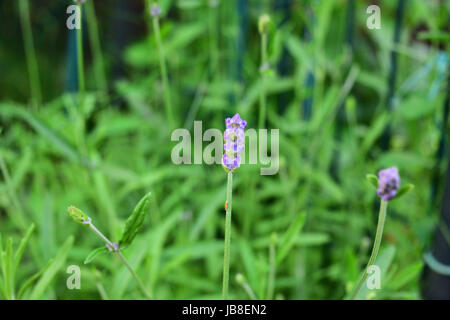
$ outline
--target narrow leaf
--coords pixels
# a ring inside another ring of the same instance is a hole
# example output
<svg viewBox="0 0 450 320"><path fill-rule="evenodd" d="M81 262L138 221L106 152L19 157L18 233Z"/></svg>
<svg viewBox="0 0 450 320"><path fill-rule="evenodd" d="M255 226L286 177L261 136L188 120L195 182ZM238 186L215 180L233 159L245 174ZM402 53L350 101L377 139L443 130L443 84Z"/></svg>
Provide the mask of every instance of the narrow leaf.
<svg viewBox="0 0 450 320"><path fill-rule="evenodd" d="M69 236L60 249L55 257L54 261L44 273L37 283L32 292L30 296L30 300L36 300L40 299L51 282L56 275L59 270L63 265L67 257L68 253L72 246L73 242L73 236Z"/></svg>
<svg viewBox="0 0 450 320"><path fill-rule="evenodd" d="M414 185L412 184L408 184L403 186L398 190L398 192L397 193L393 199L397 199L404 195L405 195L410 192L410 191L414 189Z"/></svg>
<svg viewBox="0 0 450 320"><path fill-rule="evenodd" d="M88 264L93 261L96 256L102 253L107 252L108 252L108 249L104 246L93 250L94 251L91 251L84 261L84 264Z"/></svg>
<svg viewBox="0 0 450 320"><path fill-rule="evenodd" d="M35 228L35 226L36 225L32 224L27 231L26 235L24 237L21 241L17 250L14 256L14 270L16 270L19 264L27 245L30 238Z"/></svg>
<svg viewBox="0 0 450 320"><path fill-rule="evenodd" d="M142 227L144 222L147 211L149 205L150 197L151 193L148 193L141 199L134 209L131 215L127 220L125 226L123 234L119 242L119 246L121 249L130 245Z"/></svg>
<svg viewBox="0 0 450 320"><path fill-rule="evenodd" d="M28 279L26 281L19 290L17 297L17 299L19 299L20 300L28 289L44 272L53 264L54 260L55 259L50 259L48 263L38 272L32 276Z"/></svg>
<svg viewBox="0 0 450 320"><path fill-rule="evenodd" d="M398 273L393 280L390 281L389 286L390 288L394 290L398 290L402 288L402 287L414 279L418 279L420 273L424 265L422 261L419 261L407 267Z"/></svg>
<svg viewBox="0 0 450 320"><path fill-rule="evenodd" d="M372 174L368 174L367 173L366 178L370 183L370 184L376 188L378 188L378 177L376 175Z"/></svg>
<svg viewBox="0 0 450 320"><path fill-rule="evenodd" d="M296 239L304 224L305 223L306 213L299 213L284 235L279 245L279 249L277 251L276 264L280 264L289 252L289 251L295 243L295 239Z"/></svg>
<svg viewBox="0 0 450 320"><path fill-rule="evenodd" d="M392 262L395 255L396 250L395 246L391 245L387 247L379 254L374 263L374 265L378 266L380 270L381 288L384 288L385 284L384 282L386 278L387 272ZM365 300L371 297L371 294L377 294L377 289L368 289L367 284L368 278L360 289L355 298L355 300Z"/></svg>

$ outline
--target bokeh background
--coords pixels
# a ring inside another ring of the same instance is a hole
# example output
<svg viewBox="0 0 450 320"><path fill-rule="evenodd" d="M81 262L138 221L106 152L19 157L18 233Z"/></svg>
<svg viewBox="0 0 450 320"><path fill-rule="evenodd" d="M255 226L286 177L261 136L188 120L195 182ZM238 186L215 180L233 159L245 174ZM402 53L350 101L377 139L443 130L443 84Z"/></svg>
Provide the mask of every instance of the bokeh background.
<svg viewBox="0 0 450 320"><path fill-rule="evenodd" d="M275 294L276 299L343 299L348 295L368 260L376 228L379 199L365 177L385 167L398 166L403 183L413 183L416 189L389 205L379 264L382 270L382 289L364 293L360 298L383 299L450 299L450 183L448 143L449 90L448 85L449 1L429 0L366 1L360 0L226 0L161 0L160 34L166 57L170 95L177 127L192 130L194 120L201 120L204 128L224 129L224 119L238 112L251 128L257 128L261 90L267 91L267 129L280 129L280 167L277 175L261 177L258 165L242 165L234 176L230 298L249 299L243 287L234 279L240 272L259 299L266 298L271 235L276 234L280 244L292 239L288 254L276 267ZM100 255L89 264L82 264L89 252L103 244L92 232L69 219L66 208L73 204L86 212L101 231L117 242L126 219L142 196L152 191L150 210L143 230L124 253L144 283L157 299L217 299L221 298L226 186L226 174L220 165L174 165L171 160L171 128L165 115L165 103L155 31L145 0L86 0L83 15L83 54L86 89L83 102L79 104L76 31L66 28L67 8L73 1L0 1L0 170L0 229L2 248L1 298L11 298L11 286L15 298L48 299L143 299L132 277L117 258L108 254ZM269 73L261 75L261 37L258 31L258 17L266 12L271 18L268 39ZM368 30L366 8L373 3L381 7L381 30ZM67 266L81 266L81 290L67 289ZM7 257L20 250L19 245L30 225L35 224L21 260L8 268ZM305 216L301 229L296 221Z"/></svg>

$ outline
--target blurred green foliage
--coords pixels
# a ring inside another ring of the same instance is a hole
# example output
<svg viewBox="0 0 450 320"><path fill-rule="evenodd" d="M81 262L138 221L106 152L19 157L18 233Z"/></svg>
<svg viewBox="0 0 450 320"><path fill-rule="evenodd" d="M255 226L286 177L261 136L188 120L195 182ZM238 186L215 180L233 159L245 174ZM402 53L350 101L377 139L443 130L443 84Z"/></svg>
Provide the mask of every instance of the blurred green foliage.
<svg viewBox="0 0 450 320"><path fill-rule="evenodd" d="M220 1L216 8L200 0L167 0L162 3L161 32L167 58L172 102L178 127L193 128L193 120L201 120L204 128L224 128L224 118L237 112L256 128L260 87L258 16L268 12L274 24L269 31L269 60L273 73L266 78L268 127L280 129L280 169L275 176L260 176L258 166L245 164L234 175L230 298L249 299L247 293L233 278L241 272L258 298L266 297L271 233L278 233L275 297L282 299L340 299L346 296L367 262L376 227L378 199L366 176L386 166L398 166L404 184L415 183L414 191L390 204L379 261L382 271L382 288L361 297L418 299L423 254L430 240L441 202L429 203L433 169L444 172L443 162L436 165L435 154L439 144L447 71L439 68L439 39L446 36L442 29L448 18L448 6L439 1L408 0L400 44L392 46L396 1L381 1L382 29L366 29L366 1L355 1L354 48L345 45L347 1L292 1L288 20L281 24L285 13L265 1L247 1L246 28L242 29L236 1ZM11 65L0 83L0 225L2 260L6 266L0 284L2 298L11 298L11 288L20 289L29 278L35 276L19 297L35 299L96 299L108 297L112 299L134 299L143 298L131 275L115 256L103 253L88 265L82 264L90 252L102 244L96 236L72 221L66 212L69 205L80 207L112 241L118 241L125 221L141 197L151 191L150 212L134 243L122 252L157 299L218 299L221 295L226 176L220 165L173 165L170 155L174 145L165 114L158 57L150 17L143 11L132 16L147 32L120 54L127 71L126 78L113 80L111 51L102 50L109 91L102 90L95 75L97 61L90 56L89 36L86 32L86 96L80 107L76 93L64 93L64 54L60 48L43 46L49 38L67 34L64 6L43 15L31 0L31 16L44 103L37 109L31 109L24 49L3 34L0 61ZM390 50L397 52L399 61L393 111L385 110ZM73 264L82 267L81 291L66 288L66 267ZM28 242L21 260L12 266L14 248L27 233ZM388 124L393 131L389 150L381 150L378 140ZM19 28L14 3L0 4L11 12L6 22ZM314 101L310 120L302 117L302 102L309 97ZM106 19L98 19L101 46L108 47L106 29ZM292 60L288 74L281 75L276 67L285 59ZM94 5L103 13L115 9L100 1ZM308 74L312 69L315 79L313 88L304 85ZM238 47L237 40L244 33L248 36L243 50ZM279 105L281 94L290 95L286 106ZM312 35L311 42L302 38L306 27ZM34 233L25 232L34 223Z"/></svg>

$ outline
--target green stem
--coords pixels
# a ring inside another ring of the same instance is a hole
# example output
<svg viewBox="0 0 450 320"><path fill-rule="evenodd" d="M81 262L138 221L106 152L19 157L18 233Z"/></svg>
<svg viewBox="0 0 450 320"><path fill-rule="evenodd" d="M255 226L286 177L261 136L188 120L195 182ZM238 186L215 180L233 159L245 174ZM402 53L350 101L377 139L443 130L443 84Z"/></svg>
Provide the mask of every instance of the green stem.
<svg viewBox="0 0 450 320"><path fill-rule="evenodd" d="M252 301L253 300L257 300L257 298L255 294L250 286L247 281L244 281L241 285L246 292Z"/></svg>
<svg viewBox="0 0 450 320"><path fill-rule="evenodd" d="M229 276L230 254L231 229L232 200L232 173L233 172L229 171L227 181L227 205L226 216L225 231L224 254L223 277L223 284L222 299L224 300L228 299Z"/></svg>
<svg viewBox="0 0 450 320"><path fill-rule="evenodd" d="M210 5L209 10L209 34L210 32L209 39L210 61L210 75L212 76L217 67L218 63L218 59L217 34L217 7L212 5Z"/></svg>
<svg viewBox="0 0 450 320"><path fill-rule="evenodd" d="M98 25L95 12L95 7L93 1L86 1L86 11L88 26L89 36L92 53L94 58L96 82L101 90L106 91L107 89L107 82L106 77L104 71L104 61L101 49Z"/></svg>
<svg viewBox="0 0 450 320"><path fill-rule="evenodd" d="M91 223L93 222L87 222L88 226L105 242L122 261L124 264L128 269L138 284L142 292L148 299L152 300L152 298L151 294L149 294L144 285L132 267L126 259L122 254L120 250L120 248L116 248L116 246L105 236Z"/></svg>
<svg viewBox="0 0 450 320"><path fill-rule="evenodd" d="M381 243L383 231L386 215L388 201L381 200L379 215L377 228L375 238L373 249L367 265L362 276L354 290L350 298L352 301L356 297L358 293L366 279L368 275L368 269L375 261L377 257Z"/></svg>
<svg viewBox="0 0 450 320"><path fill-rule="evenodd" d="M77 57L78 79L78 88L80 105L80 107L84 99L85 86L83 58L83 54L82 25L82 4L78 3L79 10L80 14L80 27L77 31Z"/></svg>
<svg viewBox="0 0 450 320"><path fill-rule="evenodd" d="M19 10L23 35L24 44L27 63L28 73L33 106L37 109L40 106L42 97L39 77L39 73L35 50L33 41L33 37L29 11L29 4L28 0L19 0Z"/></svg>
<svg viewBox="0 0 450 320"><path fill-rule="evenodd" d="M124 256L122 254L118 248L115 252L119 257L128 269L132 275L135 279L144 295L150 300L152 300L153 299L150 293L148 293L144 285L132 267L128 262Z"/></svg>
<svg viewBox="0 0 450 320"><path fill-rule="evenodd" d="M99 281L97 281L96 285L97 289L99 292L100 296L102 299L103 300L109 300L109 298L101 282Z"/></svg>
<svg viewBox="0 0 450 320"><path fill-rule="evenodd" d="M261 71L262 75L261 80L260 101L259 124L259 128L263 128L265 127L266 117L266 81L265 76L266 70L263 70L266 68L267 56L267 33L262 33L261 36Z"/></svg>
<svg viewBox="0 0 450 320"><path fill-rule="evenodd" d="M274 291L275 275L276 270L275 261L275 243L271 243L269 249L269 275L268 279L267 296L267 300L272 300L273 298Z"/></svg>
<svg viewBox="0 0 450 320"><path fill-rule="evenodd" d="M167 71L167 67L164 49L163 46L160 31L159 19L156 15L152 18L153 22L153 26L157 45L159 60L161 74L162 78L163 86L163 94L166 114L169 124L173 129L174 126L174 119L172 105L171 100L170 89Z"/></svg>

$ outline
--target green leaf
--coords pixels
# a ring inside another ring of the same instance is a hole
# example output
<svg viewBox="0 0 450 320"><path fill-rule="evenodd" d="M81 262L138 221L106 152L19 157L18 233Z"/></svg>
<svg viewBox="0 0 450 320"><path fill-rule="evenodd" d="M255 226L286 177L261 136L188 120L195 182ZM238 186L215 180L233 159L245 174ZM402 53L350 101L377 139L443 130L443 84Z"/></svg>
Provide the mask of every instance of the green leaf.
<svg viewBox="0 0 450 320"><path fill-rule="evenodd" d="M45 123L41 121L25 108L20 107L16 105L6 104L0 104L0 113L9 116L17 117L21 118L29 124L34 130L55 147L55 150L57 150L63 155L69 159L75 162L81 162L81 157L76 150L70 143L60 136L49 127Z"/></svg>
<svg viewBox="0 0 450 320"><path fill-rule="evenodd" d="M289 251L295 243L295 241L305 222L306 217L306 213L302 213L298 214L296 218L290 226L287 231L282 238L277 251L276 262L277 265L281 263L284 258L285 258Z"/></svg>
<svg viewBox="0 0 450 320"><path fill-rule="evenodd" d="M32 224L27 231L26 235L25 236L21 241L17 250L14 256L14 270L16 270L19 264L25 249L30 238L35 228L35 226L36 225Z"/></svg>
<svg viewBox="0 0 450 320"><path fill-rule="evenodd" d="M381 288L384 288L385 284L384 282L387 276L387 272L392 262L395 255L396 249L393 245L387 247L379 254L374 263L374 265L378 266L380 269L381 284ZM380 290L375 289L369 290L367 286L367 280L362 286L356 296L354 300L364 300L370 297L371 294L376 294ZM360 277L363 276L361 272Z"/></svg>
<svg viewBox="0 0 450 320"><path fill-rule="evenodd" d="M72 246L73 242L73 236L69 236L60 249L54 259L54 261L44 273L37 283L32 292L30 296L30 300L36 300L40 299L49 285L60 269L63 265Z"/></svg>
<svg viewBox="0 0 450 320"><path fill-rule="evenodd" d="M14 296L14 281L13 258L13 243L12 238L8 238L6 244L5 251L1 254L3 254L3 274L4 280L5 294L7 299L12 299Z"/></svg>
<svg viewBox="0 0 450 320"><path fill-rule="evenodd" d="M108 249L104 246L93 250L94 251L91 251L84 261L84 264L87 264L93 261L96 256L102 253L107 252L108 252Z"/></svg>
<svg viewBox="0 0 450 320"><path fill-rule="evenodd" d="M119 248L123 249L125 247L129 246L132 242L142 227L144 222L147 211L149 205L150 197L151 193L147 193L139 202L134 209L130 217L127 219L122 237L119 241Z"/></svg>
<svg viewBox="0 0 450 320"><path fill-rule="evenodd" d="M409 282L418 277L423 267L423 263L424 262L420 261L418 262L413 264L407 267L398 273L394 279L390 281L389 286L392 290L398 290Z"/></svg>
<svg viewBox="0 0 450 320"><path fill-rule="evenodd" d="M370 184L376 188L378 188L378 177L376 175L372 174L368 174L367 173L366 178L369 182Z"/></svg>
<svg viewBox="0 0 450 320"><path fill-rule="evenodd" d="M404 186L403 186L399 189L397 193L392 200L397 199L406 194L410 192L410 191L414 189L414 185L412 184L408 184Z"/></svg>
<svg viewBox="0 0 450 320"><path fill-rule="evenodd" d="M366 154L374 144L375 142L381 135L384 132L385 128L389 122L391 116L387 113L382 113L374 120L370 127L365 134L361 146L362 149L364 154Z"/></svg>
<svg viewBox="0 0 450 320"><path fill-rule="evenodd" d="M28 279L26 281L22 286L19 291L17 296L17 300L18 298L20 300L31 285L53 264L54 260L55 259L50 259L48 263L38 272L32 276Z"/></svg>
<svg viewBox="0 0 450 320"><path fill-rule="evenodd" d="M6 298L6 293L4 284L4 280L2 277L2 275L4 267L3 250L2 238L2 234L0 232L0 269L2 272L0 272L0 287L1 293L4 298Z"/></svg>
<svg viewBox="0 0 450 320"><path fill-rule="evenodd" d="M3 263L4 263L3 256L3 246L2 235L0 232L0 269L3 269L4 268Z"/></svg>

